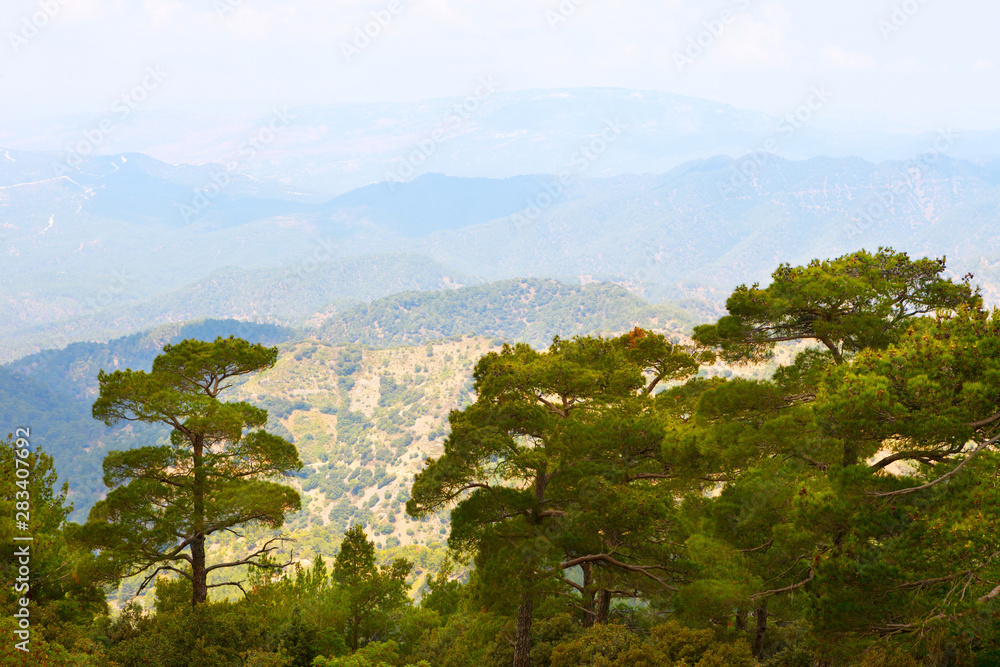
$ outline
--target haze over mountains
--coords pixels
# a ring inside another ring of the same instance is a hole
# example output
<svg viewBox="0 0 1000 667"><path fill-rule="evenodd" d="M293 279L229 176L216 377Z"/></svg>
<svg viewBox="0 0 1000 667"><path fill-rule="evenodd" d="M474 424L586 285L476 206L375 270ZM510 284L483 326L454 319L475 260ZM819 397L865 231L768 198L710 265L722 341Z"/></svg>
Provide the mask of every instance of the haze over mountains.
<svg viewBox="0 0 1000 667"><path fill-rule="evenodd" d="M807 114L784 119L661 92L597 89L507 92L485 79L465 97L406 104L362 104L293 109L269 119L202 119L166 114L131 114L107 132L90 130L100 118L64 119L0 132L0 249L5 256L0 305L0 361L77 340L106 339L164 323L207 317L229 317L298 325L314 314L408 290L446 289L511 278L553 278L569 283L612 281L651 301L670 301L706 313L716 312L729 289L742 282L764 281L775 266L887 244L917 254L946 254L955 274L976 273L992 299L1000 249L996 231L1000 197L1000 150L994 134L964 135L953 128L920 136L879 132L870 127L822 130L822 88L803 100ZM144 152L108 153L115 148Z"/></svg>
<svg viewBox="0 0 1000 667"><path fill-rule="evenodd" d="M254 177L258 191L294 193L321 201L369 184L389 180L406 180L422 173L436 172L456 176L503 178L536 173L555 173L571 164L575 154L601 132L609 120L623 128L614 148L588 168L588 177L665 172L686 161L720 155L738 157L761 148L767 139L776 139L778 154L789 159L856 156L872 161L906 159L933 146L938 130L956 133L947 153L958 158L976 158L1000 154L1000 133L940 127L918 134L886 131L892 124L848 123L827 118L823 108L836 99L836 93L819 84L803 91L801 102L779 117L740 109L730 105L658 91L599 88L505 91L501 83L487 77L469 84L469 96L404 103L347 104L279 109L269 116L204 117L194 114L136 111L37 120L0 127L0 148L57 154L42 160L37 176L52 175L54 163L74 155L142 153L175 165L237 164L239 173ZM205 184L196 168L187 172L201 181L191 185ZM106 133L96 129L109 120L112 129Z"/></svg>

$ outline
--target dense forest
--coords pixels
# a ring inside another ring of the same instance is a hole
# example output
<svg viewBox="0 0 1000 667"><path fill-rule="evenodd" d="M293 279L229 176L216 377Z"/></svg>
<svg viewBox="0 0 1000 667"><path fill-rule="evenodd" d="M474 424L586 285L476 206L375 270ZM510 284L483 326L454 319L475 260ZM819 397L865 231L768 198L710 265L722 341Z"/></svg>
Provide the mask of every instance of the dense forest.
<svg viewBox="0 0 1000 667"><path fill-rule="evenodd" d="M479 349L469 389L440 424L441 450L413 461L420 469L405 491L387 468L377 476L380 449L362 422L384 419L385 434L427 390L433 348L404 360L413 382L381 378L374 403L362 406L361 348L322 361L338 400L319 406L338 419L338 448L332 458L274 420L295 413L308 395L255 400L258 378L277 370L304 382L291 368L323 353L320 339L280 358L273 341L169 339L144 371L102 364L93 371L92 417L135 443L103 453L103 490L82 523L68 521L73 508L50 455L27 433L13 433L1 449L5 517L30 505L29 531L4 520L3 543L31 536L26 589L14 588L23 564L10 546L4 550L0 665L342 667L576 666L983 666L1000 664L1000 540L997 536L1000 458L1000 313L986 309L972 278L948 279L944 259L916 259L882 248L775 270L770 285L739 286L728 298L726 315L679 338L662 322L633 322L613 335L576 335L573 300L547 311L567 329L542 350L515 336ZM444 298L424 300L433 318L409 295L327 319L320 330L338 337L370 320L401 325L394 343L424 343L422 336L463 334L466 323L434 323L454 306ZM329 534L330 546L294 559L286 529L315 491L349 496L352 482L390 510L380 515L351 512ZM377 542L381 528L403 503L409 521L435 517L447 534L447 557L419 564ZM491 335L538 333L500 318L520 297L509 290L493 301L470 291L497 325ZM111 596L126 579L153 592L149 608ZM12 374L8 399L36 385ZM398 438L382 463L418 445ZM732 369L767 368L768 373L708 373L723 364ZM374 468L348 468L353 456L369 456ZM30 654L16 646L28 624ZM65 416L67 423L85 423L78 409Z"/></svg>

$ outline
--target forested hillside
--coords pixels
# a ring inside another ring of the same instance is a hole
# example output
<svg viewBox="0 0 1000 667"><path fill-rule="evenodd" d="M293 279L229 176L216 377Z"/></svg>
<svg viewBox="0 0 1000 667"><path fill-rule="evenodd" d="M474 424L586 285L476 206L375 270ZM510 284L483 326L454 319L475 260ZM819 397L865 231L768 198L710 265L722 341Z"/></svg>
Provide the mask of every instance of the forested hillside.
<svg viewBox="0 0 1000 667"><path fill-rule="evenodd" d="M74 343L65 348L30 355L0 368L0 390L10 398L0 406L0 414L14 424L32 416L38 443L54 456L60 474L71 482L70 497L77 507L75 518L82 517L103 490L99 463L108 450L122 448L139 439L163 440L167 432L135 424L107 431L90 417L90 405L96 397L99 370L148 369L164 345L189 338L204 340L233 335L269 345L281 344L281 364L265 376L266 382L254 401L266 407L274 399L273 422L297 439L352 443L357 436L337 435L335 414L341 405L345 410L341 425L348 419L388 443L404 436L395 411L392 424L372 413L353 409L337 377L347 384L364 368L360 363L328 368L344 345L356 350L430 344L441 351L433 361L418 347L414 368L436 366L435 376L409 368L396 369L384 380L388 384L405 372L401 385L443 382L446 376L466 386L476 354L458 352L454 340L475 334L478 346L521 340L544 346L555 336L622 331L638 325L681 332L685 315L661 306L651 306L615 285L566 286L551 280L508 281L463 289L409 293L347 308L329 317L329 308L301 329L233 321L208 320L167 326L101 343ZM439 445L448 411L459 404L466 392L454 388L433 399L416 400L413 393L406 394L426 416L424 426ZM289 418L294 410L307 412L323 408L330 432ZM324 363L314 368L300 350L314 348L322 341ZM382 370L364 366L376 379L358 380L364 387L375 381L376 404ZM387 388L384 409L403 410ZM299 373L312 378L309 392L295 384ZM320 285L323 274L300 286L304 294ZM422 434L411 422L404 430L418 440ZM392 448L393 462L404 457L397 442ZM363 353L382 362L384 353L370 349ZM338 471L353 461L347 448ZM364 476L364 489L377 484ZM357 266L359 280L368 266ZM317 343L295 342L315 338ZM253 301L254 293L241 297ZM390 462L382 456L383 469Z"/></svg>
<svg viewBox="0 0 1000 667"><path fill-rule="evenodd" d="M304 466L292 484L303 491L304 512L288 526L300 541L303 556L334 555L333 546L353 521L369 526L378 548L443 542L447 534L447 513L417 523L402 513L414 475L428 457L439 456L446 433L448 413L473 402L471 371L476 359L497 346L485 338L459 338L423 346L371 350L353 346L339 347L320 342L305 342L287 346L274 368L239 386L236 397L269 410L269 430L295 443Z"/></svg>

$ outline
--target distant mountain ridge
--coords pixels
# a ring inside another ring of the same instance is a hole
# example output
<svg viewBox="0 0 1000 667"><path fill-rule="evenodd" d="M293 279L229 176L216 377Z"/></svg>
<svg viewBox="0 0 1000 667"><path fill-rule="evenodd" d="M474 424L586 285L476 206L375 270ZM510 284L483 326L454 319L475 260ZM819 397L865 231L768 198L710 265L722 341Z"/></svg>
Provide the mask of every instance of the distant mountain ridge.
<svg viewBox="0 0 1000 667"><path fill-rule="evenodd" d="M459 273L422 255L404 254L375 254L358 257L333 258L323 246L316 246L325 261L315 260L315 253L288 267L246 269L234 267L221 268L204 278L153 298L117 298L103 308L85 308L83 312L49 323L40 323L9 334L0 350L0 363L32 351L32 343L51 340L59 346L76 340L107 340L125 333L136 332L168 322L182 322L204 318L231 318L293 325L320 309L343 308L405 290L434 290L478 283L479 279Z"/></svg>
<svg viewBox="0 0 1000 667"><path fill-rule="evenodd" d="M756 155L734 160L723 155L687 163L662 174L569 179L564 185L555 176L537 175L503 179L470 179L428 174L404 184L368 186L321 204L298 198L265 200L271 190L246 176L188 224L160 196L197 181L191 169L121 155L131 172L104 157L82 164L80 175L0 187L0 249L5 253L0 312L0 359L47 347L76 340L104 338L165 322L202 317L246 317L289 324L336 300L377 298L401 291L447 287L514 278L554 278L567 283L614 282L649 300L688 303L705 313L716 307L735 284L765 280L779 262L799 263L886 244L916 254L947 255L954 271L979 275L991 300L998 293L1000 160L972 162L939 155L927 159L873 163L857 158L818 158L797 162ZM323 285L320 276L337 276L364 261L373 268L359 273L361 291L335 277ZM373 258L402 254L415 258L392 268ZM104 179L138 173L131 185L104 186ZM308 274L302 286L285 288L282 276ZM112 193L130 189L127 201Z"/></svg>
<svg viewBox="0 0 1000 667"><path fill-rule="evenodd" d="M545 186L552 178L547 176L519 176L501 179L473 178L458 178L432 172L407 182L388 181L360 188L335 198L323 205L320 210L334 217L341 211L355 211L376 226L406 237L420 237L437 231L462 228L509 216L523 209L526 203L545 191Z"/></svg>
<svg viewBox="0 0 1000 667"><path fill-rule="evenodd" d="M541 211L533 220L523 214L456 231L442 231L411 247L455 268L497 278L536 275L539 267L564 280L574 277L618 282L653 300L682 299L707 288L723 296L742 282L766 282L778 263L802 264L816 258L834 257L862 248L889 246L918 255L948 256L950 269L960 275L970 271L979 276L990 299L1000 295L995 267L1000 255L1000 184L996 162L980 164L938 156L933 163L887 162L875 164L856 158L816 158L799 163L774 158L744 174L748 160L714 159L691 163L666 174L602 179L576 185L558 203Z"/></svg>
<svg viewBox="0 0 1000 667"><path fill-rule="evenodd" d="M463 108L470 98L444 98L395 103L350 103L276 110L290 121L258 157L241 168L266 186L281 189L283 179L290 178L299 192L312 194L319 200L388 179L387 174L401 173L407 177L437 171L455 176L500 178L533 173L557 173L574 151L592 137L604 118L619 119L630 128L619 144L594 168L592 176L611 176L626 173L661 173L687 161L723 154L736 158L761 147L768 137L779 136L780 118L708 100L658 91L611 88L575 88L507 91L499 81L473 88L471 110ZM169 112L148 112L106 138L100 149L105 153L145 153L173 163L225 163L238 155L238 146L270 119L261 117L231 116L211 119ZM827 121L821 113L781 143L781 156L793 159L857 155L872 161L903 158L921 152L934 143L934 130L921 134L893 134L855 123ZM31 151L54 151L77 144L100 119L81 117L40 120L0 129L0 146ZM969 158L1000 155L1000 132L963 132L950 155Z"/></svg>

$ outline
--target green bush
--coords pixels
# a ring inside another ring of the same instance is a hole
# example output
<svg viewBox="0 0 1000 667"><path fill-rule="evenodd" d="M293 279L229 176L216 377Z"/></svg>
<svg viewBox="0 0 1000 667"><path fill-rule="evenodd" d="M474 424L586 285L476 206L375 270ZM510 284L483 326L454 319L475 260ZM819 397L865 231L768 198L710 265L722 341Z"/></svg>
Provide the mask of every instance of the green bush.
<svg viewBox="0 0 1000 667"><path fill-rule="evenodd" d="M432 667L429 663L422 661L418 663L404 665L400 657L398 645L392 641L374 642L362 648L355 653L347 656L331 657L316 657L312 663L314 667Z"/></svg>
<svg viewBox="0 0 1000 667"><path fill-rule="evenodd" d="M251 653L257 653L256 659L259 665L266 655L280 653L270 646L267 627L258 616L249 612L249 607L228 602L206 604L193 611L188 605L174 607L168 603L169 611L150 616L135 614L122 614L113 628L112 635L117 639L108 650L109 664L113 663L120 667L228 667L244 664L243 657ZM286 665L275 656L270 664Z"/></svg>
<svg viewBox="0 0 1000 667"><path fill-rule="evenodd" d="M651 640L644 640L624 626L616 623L595 625L570 641L554 646L551 655L551 667L752 667L758 664L752 657L749 646L741 639L734 642L720 641L713 631L687 628L674 621L653 627Z"/></svg>
<svg viewBox="0 0 1000 667"><path fill-rule="evenodd" d="M609 667L615 664L619 655L642 646L641 640L624 626L617 624L601 624L592 627L571 641L557 645L552 649L550 661L551 667Z"/></svg>

